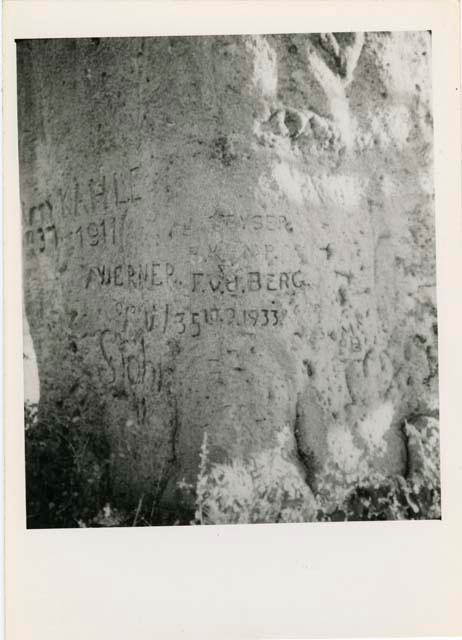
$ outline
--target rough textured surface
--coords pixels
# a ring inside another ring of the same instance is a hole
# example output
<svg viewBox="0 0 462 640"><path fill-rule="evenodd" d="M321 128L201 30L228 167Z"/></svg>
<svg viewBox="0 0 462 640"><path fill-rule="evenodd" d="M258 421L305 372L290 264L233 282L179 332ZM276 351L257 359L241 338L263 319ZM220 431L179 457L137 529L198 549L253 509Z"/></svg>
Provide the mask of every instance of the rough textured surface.
<svg viewBox="0 0 462 640"><path fill-rule="evenodd" d="M399 472L406 468L406 447L399 427L408 415L431 415L437 405L437 339L432 172L431 37L427 32L401 33L34 41L18 42L20 161L24 240L26 309L38 362L42 413L61 411L79 415L109 436L110 448L110 482L119 502L165 490L167 501L178 478L195 476L203 433L207 429L212 460L220 461L273 447L278 430L288 424L294 435L294 457L312 485L328 457L348 469L366 455L372 468Z"/></svg>

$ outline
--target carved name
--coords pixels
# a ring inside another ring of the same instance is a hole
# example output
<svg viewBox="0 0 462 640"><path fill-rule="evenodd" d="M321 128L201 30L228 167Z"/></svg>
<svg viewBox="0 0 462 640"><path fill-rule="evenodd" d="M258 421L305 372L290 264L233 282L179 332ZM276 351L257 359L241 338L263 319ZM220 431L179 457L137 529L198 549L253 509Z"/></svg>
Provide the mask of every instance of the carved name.
<svg viewBox="0 0 462 640"><path fill-rule="evenodd" d="M166 284L174 274L174 266L167 262L163 263L152 262L148 263L135 265L129 264L120 264L113 266L107 265L91 266L86 277L85 288L89 288L90 285L105 286L126 287L136 289L154 289L162 286Z"/></svg>
<svg viewBox="0 0 462 640"><path fill-rule="evenodd" d="M239 274L235 274L231 276L220 275L208 275L202 272L192 272L191 292L197 292L206 293L207 291L223 293L242 293L264 291L274 292L288 290L298 290L303 288L309 286L306 281L302 272L298 270L293 272L265 273L258 271L249 271L243 275Z"/></svg>
<svg viewBox="0 0 462 640"><path fill-rule="evenodd" d="M86 181L78 181L75 177L72 183L58 189L58 196L61 214L64 218L94 215L98 210L102 212L106 211L112 207L126 207L141 200L141 189L138 184L138 174L140 167L135 165L124 172L115 172L111 175L101 175L96 181L93 177Z"/></svg>

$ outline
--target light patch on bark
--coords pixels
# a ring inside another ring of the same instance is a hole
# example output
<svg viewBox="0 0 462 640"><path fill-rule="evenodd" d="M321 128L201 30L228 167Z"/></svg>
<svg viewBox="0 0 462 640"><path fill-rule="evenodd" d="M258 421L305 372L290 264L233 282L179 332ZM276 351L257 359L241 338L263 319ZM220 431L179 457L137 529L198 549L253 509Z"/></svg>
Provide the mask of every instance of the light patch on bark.
<svg viewBox="0 0 462 640"><path fill-rule="evenodd" d="M329 453L334 463L338 465L347 474L352 473L356 470L360 462L363 452L355 445L352 433L343 425L337 428L332 428L327 437Z"/></svg>
<svg viewBox="0 0 462 640"><path fill-rule="evenodd" d="M262 35L258 35L246 40L246 49L252 53L253 57L253 78L252 76L253 85L263 97L270 98L276 95L278 82L277 65L277 59L276 54L266 39Z"/></svg>
<svg viewBox="0 0 462 640"><path fill-rule="evenodd" d="M386 449L386 444L385 437L390 428L394 411L392 403L389 401L383 403L368 414L364 420L359 423L358 430L364 440L372 453L384 454Z"/></svg>
<svg viewBox="0 0 462 640"><path fill-rule="evenodd" d="M287 164L279 163L273 169L272 174L277 183L288 199L301 206L303 205L304 199L302 187L303 179L302 175L292 167Z"/></svg>

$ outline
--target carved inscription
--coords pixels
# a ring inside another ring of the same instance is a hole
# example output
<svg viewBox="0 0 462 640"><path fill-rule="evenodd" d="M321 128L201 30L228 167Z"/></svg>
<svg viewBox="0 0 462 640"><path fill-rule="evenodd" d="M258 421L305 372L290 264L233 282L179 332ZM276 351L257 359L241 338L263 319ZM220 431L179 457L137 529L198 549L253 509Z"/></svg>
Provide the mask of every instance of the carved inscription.
<svg viewBox="0 0 462 640"><path fill-rule="evenodd" d="M60 206L60 212L63 218L73 217L77 218L81 216L89 217L99 212L105 212L115 208L125 208L130 204L134 204L142 199L140 187L138 181L140 166L134 166L123 172L115 172L110 176L103 175L97 180L91 178L86 181L80 181L75 178L72 183L59 188L57 193Z"/></svg>
<svg viewBox="0 0 462 640"><path fill-rule="evenodd" d="M281 303L281 296L299 294L311 286L305 273L300 270L279 270L269 267L277 258L277 252L272 244L256 242L252 245L239 235L240 231L254 233L293 233L293 226L287 216L263 212L246 214L226 211L219 206L199 216L187 215L183 221L166 222L163 235L167 244L180 238L185 247L185 262L168 259L172 254L167 249L163 259L156 255L151 261L136 262L136 258L114 261L118 248L122 251L126 219L133 225L137 219L129 219L143 200L139 165L113 172L105 171L88 178L75 177L50 192L50 196L29 209L25 233L26 246L39 253L58 246L59 241L65 240L70 250L77 249L83 270L81 285L91 295L110 291L114 295L115 312L109 323L98 329L102 358L106 370L105 381L116 389L122 389L139 400L162 387L162 370L155 357L147 357L146 350L154 345L146 337L197 339L207 332L231 329L252 332L278 330L284 325L288 312ZM262 259L268 268L251 268L252 263L261 265ZM65 236L60 235L60 222L66 229ZM205 228L207 232L205 241L200 238ZM233 239L225 239L229 232Z"/></svg>
<svg viewBox="0 0 462 640"><path fill-rule="evenodd" d="M137 205L142 198L138 182L140 166L134 166L127 170L115 172L111 175L102 175L97 179L92 177L85 181L74 178L69 184L57 188L41 202L28 208L23 202L23 211L27 211L24 227L24 236L25 246L28 253L37 255L56 248L63 237L58 224L60 219L75 218L78 223L65 237L82 250L88 248L113 246L119 244L122 237L124 220L130 206Z"/></svg>
<svg viewBox="0 0 462 640"><path fill-rule="evenodd" d="M53 217L53 208L51 203L48 199L35 206L30 207L27 216L26 225L24 231L24 237L26 249L29 253L36 254L44 253L49 248L55 249L58 244L58 237L56 228Z"/></svg>
<svg viewBox="0 0 462 640"><path fill-rule="evenodd" d="M123 218L116 219L115 215L102 219L77 226L70 235L78 247L82 249L89 247L99 247L114 246L119 243L122 236L123 224Z"/></svg>
<svg viewBox="0 0 462 640"><path fill-rule="evenodd" d="M85 288L89 288L91 285L104 286L125 287L135 289L153 289L166 285L170 280L174 273L174 266L167 262L163 263L152 262L138 265L127 264L125 265L120 264L113 266L104 264L90 267L86 277Z"/></svg>
<svg viewBox="0 0 462 640"><path fill-rule="evenodd" d="M118 333L106 329L101 332L100 339L100 346L105 361L111 373L107 382L111 384L118 384L123 381L131 385L137 385L141 384L145 385L149 388L154 388L156 384L160 384L158 368L147 358L145 341L143 336L135 339L128 339Z"/></svg>
<svg viewBox="0 0 462 640"><path fill-rule="evenodd" d="M190 293L217 293L242 294L262 291L275 292L292 290L296 291L309 286L302 272L298 270L294 272L263 273L259 271L250 271L243 274L235 274L228 276L222 273L215 275L208 274L204 272L192 272L190 280ZM105 264L90 267L86 277L85 289L92 285L122 287L137 289L152 289L171 283L178 288L184 285L182 280L172 279L177 269L170 263L152 262L138 265L128 264L111 265Z"/></svg>
<svg viewBox="0 0 462 640"><path fill-rule="evenodd" d="M153 304L148 306L125 304L119 301L115 306L117 316L122 320L122 331L126 332L131 329L162 335L169 333L177 336L186 335L192 337L199 337L204 329L215 326L221 326L251 328L272 328L281 326L287 314L286 310L273 308L255 308L243 309L232 306L219 306L194 310L189 309L179 310L169 303L161 305Z"/></svg>
<svg viewBox="0 0 462 640"><path fill-rule="evenodd" d="M237 274L228 277L222 274L212 276L202 272L192 272L191 289L192 293L198 292L205 293L208 291L222 293L226 292L231 293L242 293L262 291L276 292L291 289L301 289L307 286L305 279L301 271L273 273L263 273L259 271L249 271L243 275Z"/></svg>
<svg viewBox="0 0 462 640"><path fill-rule="evenodd" d="M160 362L153 362L147 354L147 346L143 335L130 339L119 333L106 329L100 332L100 348L106 371L102 381L111 387L115 396L125 395L131 398L136 410L138 423L143 423L146 418L147 403L145 399L154 393L161 393L163 385L163 370Z"/></svg>
<svg viewBox="0 0 462 640"><path fill-rule="evenodd" d="M288 232L292 232L293 228L292 224L285 215L259 214L244 215L226 211L218 206L212 215L208 217L212 230L219 231L223 229L228 229L232 231L244 230L248 230L256 232L263 231L275 232L284 230Z"/></svg>

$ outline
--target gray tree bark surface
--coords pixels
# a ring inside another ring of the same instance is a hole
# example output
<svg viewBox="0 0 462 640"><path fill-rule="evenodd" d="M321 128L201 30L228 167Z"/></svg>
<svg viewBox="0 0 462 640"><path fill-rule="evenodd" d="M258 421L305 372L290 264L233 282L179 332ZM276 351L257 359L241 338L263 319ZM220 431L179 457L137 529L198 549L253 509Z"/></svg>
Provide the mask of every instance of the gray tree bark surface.
<svg viewBox="0 0 462 640"><path fill-rule="evenodd" d="M408 461L400 427L406 416L432 414L437 402L437 347L432 158L431 37L430 33L391 33L47 40L18 41L18 102L21 196L23 217L25 306L38 363L41 417L63 412L77 416L109 441L106 455L112 493L120 505L144 495L163 495L166 502L173 501L176 481L195 479L204 432L208 433L211 462L247 456L273 446L282 426L292 430L294 462L312 485L329 458L347 469L365 456L373 469L401 473Z"/></svg>

